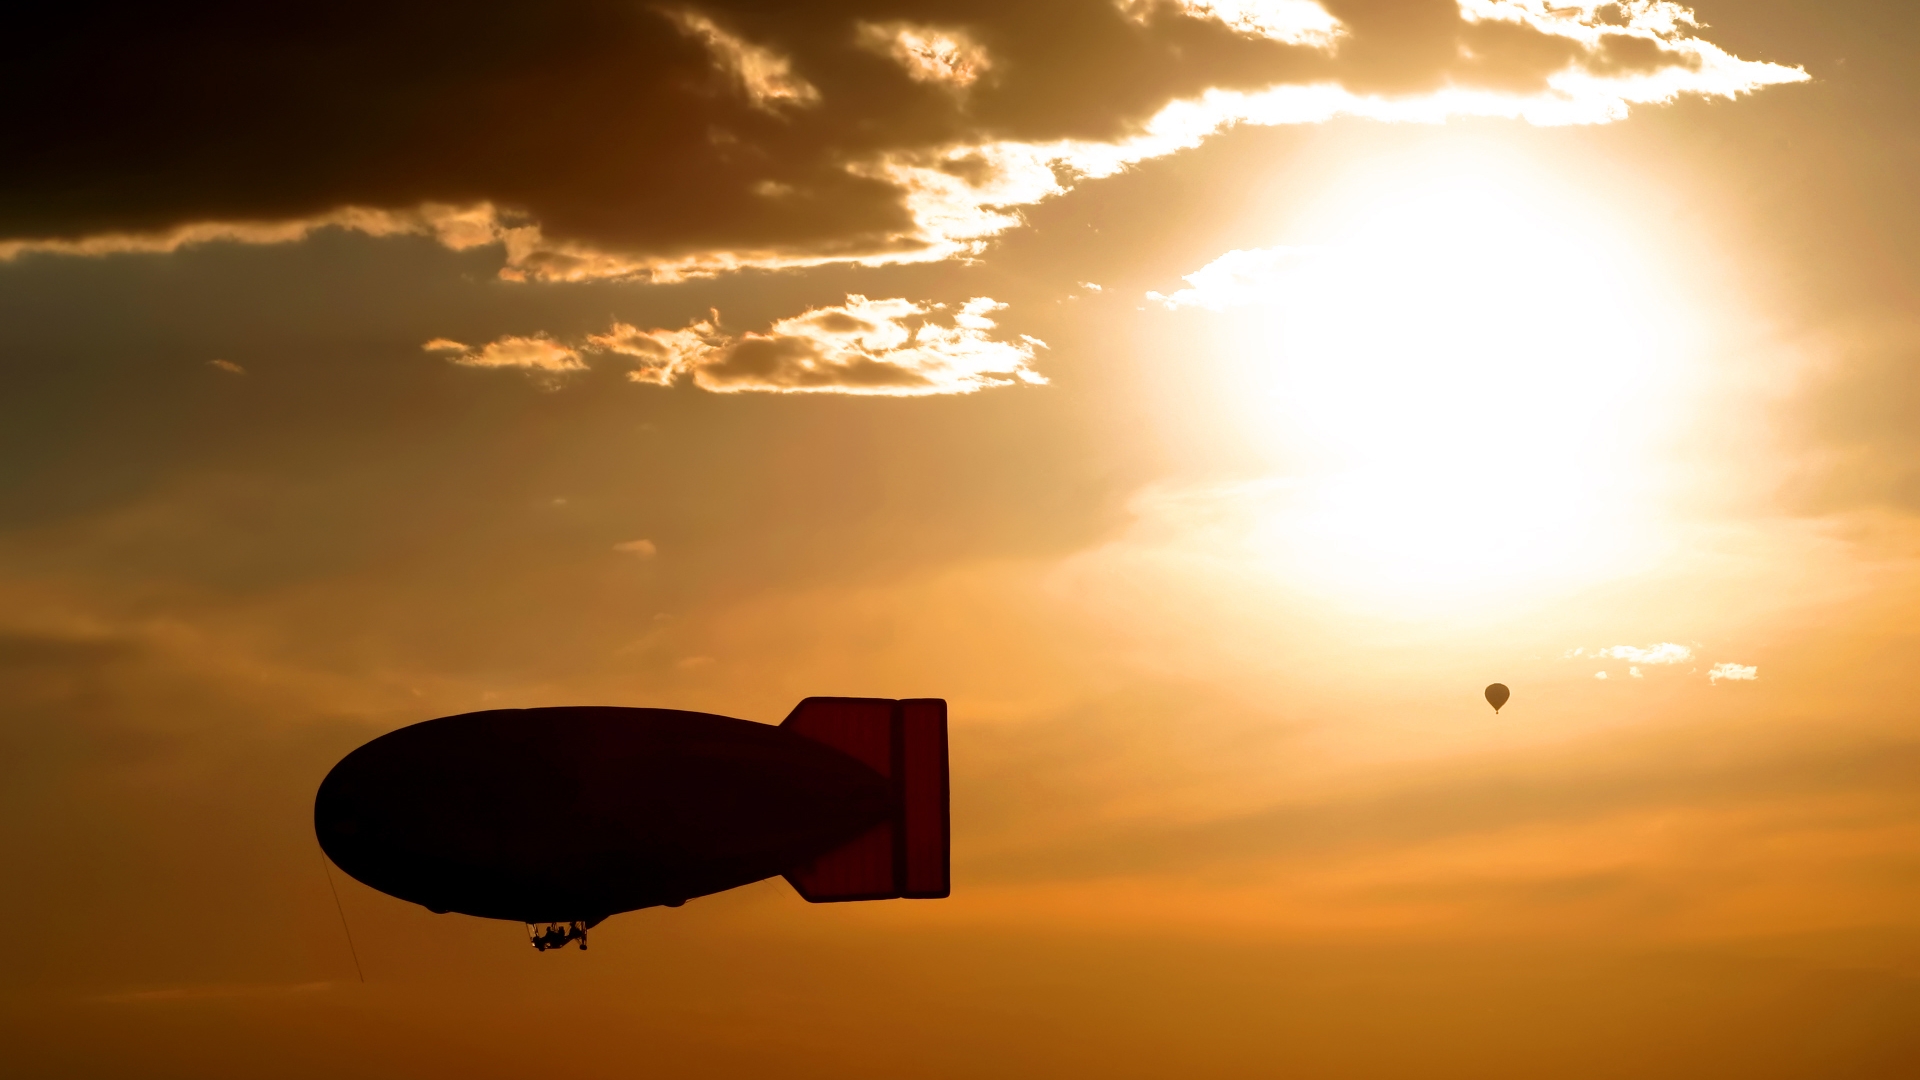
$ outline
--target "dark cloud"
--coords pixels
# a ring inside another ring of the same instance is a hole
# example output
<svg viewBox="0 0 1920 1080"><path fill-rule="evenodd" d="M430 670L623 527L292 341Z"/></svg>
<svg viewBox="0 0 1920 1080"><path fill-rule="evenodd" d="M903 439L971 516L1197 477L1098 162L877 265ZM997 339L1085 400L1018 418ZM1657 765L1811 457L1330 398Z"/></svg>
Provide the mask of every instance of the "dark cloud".
<svg viewBox="0 0 1920 1080"><path fill-rule="evenodd" d="M11 26L18 53L0 78L10 109L9 167L0 179L0 240L100 238L144 233L146 248L202 239L288 239L325 224L378 233L426 232L455 247L502 241L512 271L556 278L679 273L848 259L885 260L950 257L1018 221L1006 212L1058 192L1065 183L1189 146L1225 124L1295 122L1349 112L1392 115L1407 96L1455 95L1413 110L1423 117L1459 110L1589 121L1680 93L1731 94L1799 76L1794 70L1740 62L1699 38L1663 6L1549 8L1516 0L1345 0L1250 3L1078 0L982 5L946 1L666 6L575 0L538 5L358 2L294 8L218 3L171 9L129 4L36 8ZM1278 87L1310 92L1300 99L1243 101ZM1161 114L1176 99L1202 102L1172 120ZM196 223L256 223L179 234Z"/></svg>

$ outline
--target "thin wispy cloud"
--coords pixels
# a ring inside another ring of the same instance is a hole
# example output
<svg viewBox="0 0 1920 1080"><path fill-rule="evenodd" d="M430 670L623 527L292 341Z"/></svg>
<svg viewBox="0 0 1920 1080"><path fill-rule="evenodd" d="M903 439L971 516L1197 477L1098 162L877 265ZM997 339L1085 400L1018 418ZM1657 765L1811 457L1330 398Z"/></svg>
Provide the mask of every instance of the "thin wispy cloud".
<svg viewBox="0 0 1920 1080"><path fill-rule="evenodd" d="M299 242L328 229L381 238L408 236L428 237L454 252L495 243L524 247L538 247L537 229L531 234L519 233L490 202L462 205L426 203L410 208L386 209L350 205L310 216L272 220L198 221L162 229L109 231L74 237L0 239L0 263L30 255L101 256L174 253L183 249L218 243L269 245Z"/></svg>
<svg viewBox="0 0 1920 1080"><path fill-rule="evenodd" d="M1594 649L1576 648L1566 653L1569 658L1585 657L1589 658L1623 660L1635 664L1658 665L1671 665L1693 661L1695 655L1692 647L1672 642L1664 642L1643 646L1619 645Z"/></svg>
<svg viewBox="0 0 1920 1080"><path fill-rule="evenodd" d="M507 335L477 347L444 338L433 339L421 346L425 351L447 355L454 363L466 366L486 368L517 368L554 374L584 370L586 366L576 350L542 335L522 336Z"/></svg>
<svg viewBox="0 0 1920 1080"><path fill-rule="evenodd" d="M1145 297L1172 310L1195 307L1217 312L1237 307L1270 302L1283 290L1286 276L1300 268L1313 252L1313 248L1286 246L1272 248L1229 251L1195 272L1184 276L1190 287L1168 295L1149 290Z"/></svg>
<svg viewBox="0 0 1920 1080"><path fill-rule="evenodd" d="M736 81L740 89L755 107L771 111L783 106L805 107L817 104L821 95L813 85L793 72L791 59L770 49L750 42L721 28L708 16L692 10L668 11L668 16L684 32L702 42L711 52L716 64Z"/></svg>
<svg viewBox="0 0 1920 1080"><path fill-rule="evenodd" d="M1566 651L1566 659L1612 660L1629 662L1628 677L1636 679L1646 678L1642 666L1671 666L1697 662L1698 655L1695 648L1674 642L1661 642L1645 646L1623 645L1595 648L1580 647ZM1722 681L1755 681L1759 677L1756 666L1728 662L1714 664L1707 672L1709 681L1716 684ZM1608 679L1608 673L1604 670L1595 674L1596 679Z"/></svg>
<svg viewBox="0 0 1920 1080"><path fill-rule="evenodd" d="M627 375L631 381L664 386L685 380L711 392L828 393L875 396L920 396L970 393L994 387L1044 384L1047 380L1031 366L1037 349L1046 347L1037 339L1000 340L990 314L1006 306L986 297L973 298L951 311L943 304L849 295L844 303L816 308L772 323L765 330L734 334L720 329L718 313L676 329L644 329L620 322L572 347L543 336L508 336L476 348L443 338L428 342L426 350L453 354L455 362L478 367L517 367L553 373L584 369L583 353L618 357L632 365Z"/></svg>
<svg viewBox="0 0 1920 1080"><path fill-rule="evenodd" d="M1759 678L1757 666L1728 662L1716 664L1709 672L1709 681L1716 684L1721 681L1755 681Z"/></svg>
<svg viewBox="0 0 1920 1080"><path fill-rule="evenodd" d="M1286 44L1331 50L1348 31L1342 23L1314 0L1177 0L1168 6L1191 18L1211 18L1243 34ZM1122 8L1143 23L1159 5L1147 0L1120 0Z"/></svg>

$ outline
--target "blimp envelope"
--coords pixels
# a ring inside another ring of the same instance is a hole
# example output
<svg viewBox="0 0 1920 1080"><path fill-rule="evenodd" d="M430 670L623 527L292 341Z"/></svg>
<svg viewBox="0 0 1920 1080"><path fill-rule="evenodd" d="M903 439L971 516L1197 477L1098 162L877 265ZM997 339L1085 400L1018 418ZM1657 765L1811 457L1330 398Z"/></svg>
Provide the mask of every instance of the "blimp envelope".
<svg viewBox="0 0 1920 1080"><path fill-rule="evenodd" d="M573 707L491 710L426 721L382 735L345 756L324 779L315 799L314 828L324 852L346 873L373 888L432 910L585 929L612 914L691 899L780 875L810 902L944 897L950 893L947 736L944 700L807 698L778 726L679 710L614 707Z"/></svg>

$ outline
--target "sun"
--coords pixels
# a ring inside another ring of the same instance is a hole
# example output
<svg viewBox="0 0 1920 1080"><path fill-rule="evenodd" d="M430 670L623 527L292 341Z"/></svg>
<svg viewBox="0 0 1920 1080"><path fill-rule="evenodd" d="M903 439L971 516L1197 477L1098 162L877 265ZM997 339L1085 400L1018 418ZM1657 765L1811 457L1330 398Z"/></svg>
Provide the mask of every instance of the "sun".
<svg viewBox="0 0 1920 1080"><path fill-rule="evenodd" d="M1260 252L1266 272L1240 281L1254 302L1238 310L1215 361L1226 369L1221 407L1284 479L1285 498L1270 504L1257 530L1275 554L1341 590L1436 595L1583 578L1615 568L1645 538L1650 496L1662 485L1662 441L1679 419L1691 375L1688 322L1639 231L1526 170L1480 160L1459 161L1351 186L1302 218L1299 242Z"/></svg>

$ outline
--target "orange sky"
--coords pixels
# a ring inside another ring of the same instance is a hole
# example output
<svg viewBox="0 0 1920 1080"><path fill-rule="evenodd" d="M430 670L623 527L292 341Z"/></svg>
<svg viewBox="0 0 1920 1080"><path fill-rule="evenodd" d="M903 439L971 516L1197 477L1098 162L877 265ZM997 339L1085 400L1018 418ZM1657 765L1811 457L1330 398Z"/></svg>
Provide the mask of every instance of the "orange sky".
<svg viewBox="0 0 1920 1080"><path fill-rule="evenodd" d="M1906 685L1920 634L1919 82L1920 19L1900 3L1434 0L625 7L581 1L523 9L354 5L280 16L226 5L28 24L33 58L0 75L23 114L0 194L0 913L16 933L0 973L0 1055L31 1077L1243 1077L1899 1077L1920 1072L1920 740ZM946 697L953 725L954 896L812 907L778 880L604 922L589 953L534 954L517 925L429 913L334 874L367 980L359 983L310 825L315 786L347 750L406 723L483 708L593 703L687 708L774 723L808 694ZM1494 680L1514 689L1497 717L1479 695Z"/></svg>

